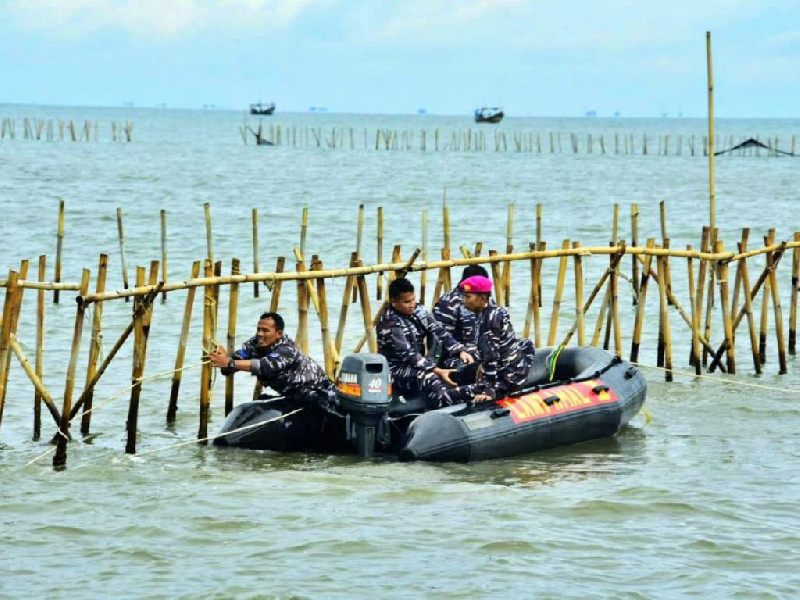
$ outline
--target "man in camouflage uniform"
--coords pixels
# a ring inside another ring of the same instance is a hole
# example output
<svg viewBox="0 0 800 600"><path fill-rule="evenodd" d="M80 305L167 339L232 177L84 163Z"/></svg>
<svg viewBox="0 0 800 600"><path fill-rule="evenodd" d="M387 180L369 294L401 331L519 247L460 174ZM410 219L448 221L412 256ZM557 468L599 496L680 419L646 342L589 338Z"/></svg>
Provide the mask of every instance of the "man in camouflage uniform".
<svg viewBox="0 0 800 600"><path fill-rule="evenodd" d="M518 389L524 384L533 361L535 350L530 339L516 339L508 312L504 308L489 304L492 283L490 279L480 276L473 276L462 281L460 285L464 291L464 306L476 314L476 342L478 353L478 359L481 363L482 375L476 386L476 402L487 401L501 398Z"/></svg>
<svg viewBox="0 0 800 600"><path fill-rule="evenodd" d="M464 290L458 285L441 296L433 309L434 318L459 342L464 345L467 352L474 355L477 349L475 345L475 313L467 309L464 305ZM479 265L471 265L464 268L460 282L472 276L478 275L489 278L486 269ZM446 368L455 368L462 362L457 354L448 354L442 357L441 364ZM490 305L495 303L490 297Z"/></svg>
<svg viewBox="0 0 800 600"><path fill-rule="evenodd" d="M212 365L221 368L222 373L227 376L232 375L237 371L249 371L252 375L257 376L262 386L269 386L277 392L292 399L302 406L311 406L326 405L329 391L333 391L333 385L322 368L311 358L303 354L289 337L284 334L284 322L280 314L268 312L261 315L258 323L256 335L247 341L230 358L224 348L219 347L209 355Z"/></svg>
<svg viewBox="0 0 800 600"><path fill-rule="evenodd" d="M429 348L440 340L445 350L458 356L464 363L472 363L475 359L432 316L428 310L416 303L413 284L405 278L396 278L389 286L389 302L376 325L379 352L387 358L394 386L402 395L424 394L429 409L471 401L474 393L471 385L456 388L450 378L451 370L440 368L426 356L426 344Z"/></svg>

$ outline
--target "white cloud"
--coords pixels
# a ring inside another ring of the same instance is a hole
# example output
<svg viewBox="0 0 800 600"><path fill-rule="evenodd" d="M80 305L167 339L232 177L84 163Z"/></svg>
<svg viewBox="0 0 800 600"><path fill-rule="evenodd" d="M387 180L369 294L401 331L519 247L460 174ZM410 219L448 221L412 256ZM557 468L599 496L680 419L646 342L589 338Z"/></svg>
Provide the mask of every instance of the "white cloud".
<svg viewBox="0 0 800 600"><path fill-rule="evenodd" d="M12 0L6 4L6 9L22 28L33 31L57 32L75 35L110 29L117 29L141 36L174 38L186 34L211 29L248 30L260 29L264 30L285 27L318 0Z"/></svg>

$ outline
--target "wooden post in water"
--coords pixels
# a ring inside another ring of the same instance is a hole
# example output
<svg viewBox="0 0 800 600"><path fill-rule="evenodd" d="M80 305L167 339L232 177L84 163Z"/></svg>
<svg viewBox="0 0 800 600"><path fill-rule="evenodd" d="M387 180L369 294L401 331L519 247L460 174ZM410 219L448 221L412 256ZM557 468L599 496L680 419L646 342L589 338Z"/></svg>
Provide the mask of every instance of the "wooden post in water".
<svg viewBox="0 0 800 600"><path fill-rule="evenodd" d="M621 330L619 321L618 306L618 295L619 267L614 267L611 272L610 277L610 284L609 288L610 294L610 308L609 313L611 321L613 321L614 341L615 354L620 358L622 355ZM616 255L610 255L610 260L613 264Z"/></svg>
<svg viewBox="0 0 800 600"><path fill-rule="evenodd" d="M555 292L554 297L547 346L554 346L556 339L559 313L562 298L568 263L568 256L562 255L560 258ZM570 246L570 241L566 238L562 243L562 250L567 250Z"/></svg>
<svg viewBox="0 0 800 600"><path fill-rule="evenodd" d="M374 327L372 323L372 316L369 297L364 276L360 274L357 278L356 284L359 289L359 293L365 330L369 351L373 353L377 352L377 342ZM363 266L362 260L358 260L356 266Z"/></svg>
<svg viewBox="0 0 800 600"><path fill-rule="evenodd" d="M146 360L147 345L153 310L153 301L147 303L147 296L141 296L134 299L134 309L139 316L134 316L134 341L131 397L127 422L127 433L126 454L136 454L136 437L138 429L138 422L139 404ZM151 261L148 285L153 285L157 283L159 267L158 261ZM145 271L144 267L137 267L136 278L137 287L144 285L144 277ZM144 310L136 311L138 305L145 304Z"/></svg>
<svg viewBox="0 0 800 600"><path fill-rule="evenodd" d="M197 287L188 287L185 305L184 315L178 349L175 364L175 369L172 380L171 391L166 420L168 424L173 424L176 418L179 390L182 377L182 370L188 338L195 295ZM201 262L196 260L192 266L190 278L195 279L199 277Z"/></svg>
<svg viewBox="0 0 800 600"><path fill-rule="evenodd" d="M342 302L335 341L335 352L337 357L340 357L343 344L344 334L346 325L347 315L353 288L356 284L356 279L354 275L348 275L345 282ZM358 259L354 251L351 255L349 266L352 267L356 266ZM334 371L337 372L340 366L340 362L338 358L334 367Z"/></svg>
<svg viewBox="0 0 800 600"><path fill-rule="evenodd" d="M298 319L298 325L295 337L296 344L304 354L309 354L308 329L308 291L306 281L297 279L297 297ZM305 269L301 260L296 263L296 270Z"/></svg>
<svg viewBox="0 0 800 600"><path fill-rule="evenodd" d="M383 259L383 209L379 206L377 209L377 263L382 265ZM376 299L380 301L383 296L383 272L377 272L377 284Z"/></svg>
<svg viewBox="0 0 800 600"><path fill-rule="evenodd" d="M797 315L798 309L798 294L800 294L800 247L794 247L793 252L791 283L789 334L789 353L795 356L796 350ZM794 232L794 243L800 243L800 232ZM795 136L792 136L792 152L794 154Z"/></svg>
<svg viewBox="0 0 800 600"><path fill-rule="evenodd" d="M667 298L666 297L667 288L666 275L667 269L664 258L661 255L658 259L658 272L657 277L659 289L660 305L660 314L661 332L659 344L663 344L663 348L660 352L664 355L665 380L669 382L673 381L672 364L672 354L671 331L669 323Z"/></svg>
<svg viewBox="0 0 800 600"><path fill-rule="evenodd" d="M769 305L771 294L770 288L771 284L771 279L768 275L763 284L763 297L761 309L761 314L759 338L759 353L762 365L766 363L766 350L768 325ZM770 230L769 234L764 239L765 246L771 245L773 239L772 236L775 230ZM769 252L766 255L766 263L765 272L768 273L771 266Z"/></svg>
<svg viewBox="0 0 800 600"><path fill-rule="evenodd" d="M706 35L707 63L708 101L708 139L709 193L709 226L713 232L715 226L715 179L714 114L714 94L711 42L711 34L707 30Z"/></svg>
<svg viewBox="0 0 800 600"><path fill-rule="evenodd" d="M258 208L252 208L252 236L253 258L253 273L259 273L260 269L259 246ZM253 289L254 297L258 298L260 293L259 282L253 282Z"/></svg>
<svg viewBox="0 0 800 600"><path fill-rule="evenodd" d="M318 313L320 324L325 370L329 378L333 380L335 375L335 349L330 339L328 312L327 298L324 277L317 279L317 296L319 300L319 304ZM312 264L312 270L324 270L323 263L318 261Z"/></svg>
<svg viewBox="0 0 800 600"><path fill-rule="evenodd" d="M755 322L752 305L752 298L750 292L750 282L746 258L739 259L738 269L744 293L744 310L748 320L748 330L754 367L756 374L761 374L761 362L759 353L758 336L756 330ZM747 245L749 233L749 228L744 228L742 235L742 240L739 244L739 252L744 254L747 250ZM734 308L731 314L737 314L737 310ZM732 330L735 336L735 325Z"/></svg>
<svg viewBox="0 0 800 600"><path fill-rule="evenodd" d="M727 262L721 260L716 262L717 276L720 287L720 300L724 334L727 345L727 369L729 374L735 374L735 347L730 312L728 282L728 266ZM721 241L716 241L715 252L719 254L724 252L724 243Z"/></svg>
<svg viewBox="0 0 800 600"><path fill-rule="evenodd" d="M58 221L57 238L56 259L54 281L56 283L61 282L62 262L62 254L64 234L65 224L65 207L64 200L60 198L59 203ZM53 293L53 300L54 304L59 304L59 290L55 289Z"/></svg>
<svg viewBox="0 0 800 600"><path fill-rule="evenodd" d="M585 330L583 304L583 283L582 256L579 254L574 254L575 297L576 315L576 321L578 336L578 346L585 346ZM580 242L572 242L573 249L579 249L581 246Z"/></svg>
<svg viewBox="0 0 800 600"><path fill-rule="evenodd" d="M631 245L636 248L638 244L638 223L639 211L637 203L633 203L631 206ZM633 290L632 301L634 306L636 306L638 301L639 279L639 262L635 256L632 256L632 286Z"/></svg>
<svg viewBox="0 0 800 600"><path fill-rule="evenodd" d="M783 375L787 373L787 369L782 312L777 279L777 272L776 265L773 261L773 257L772 253L767 253L767 265L769 270L768 281L773 303L776 337L779 365L779 374ZM771 232L770 245L774 243L774 232Z"/></svg>
<svg viewBox="0 0 800 600"><path fill-rule="evenodd" d="M270 312L278 312L282 285L282 280L276 280L273 285L271 292ZM285 257L279 256L276 263L275 274L284 272L285 262Z"/></svg>
<svg viewBox="0 0 800 600"><path fill-rule="evenodd" d="M305 257L306 251L306 247L308 224L308 207L303 207L302 212L301 227L299 247L301 255Z"/></svg>
<svg viewBox="0 0 800 600"><path fill-rule="evenodd" d="M238 307L239 289L239 284L235 282L230 284L229 305L227 331L227 350L228 356L232 357L236 347L236 331ZM225 417L229 414L233 408L234 394L234 376L225 377ZM240 260L233 257L231 267L231 275L234 276L240 274Z"/></svg>
<svg viewBox="0 0 800 600"><path fill-rule="evenodd" d="M102 341L102 324L103 302L96 302L93 308L92 330L90 342L89 359L86 376L86 386L88 393L83 404L83 412L81 420L81 435L89 435L92 412L93 390L89 388L97 370L97 361L99 357ZM96 293L100 294L105 291L108 262L107 254L100 254L96 287Z"/></svg>
<svg viewBox="0 0 800 600"><path fill-rule="evenodd" d="M3 411L7 388L9 368L10 364L9 357L9 342L11 333L15 302L17 301L19 287L17 287L18 275L18 271L10 270L6 282L6 291L3 310L2 325L0 332L0 424L2 424Z"/></svg>
<svg viewBox="0 0 800 600"><path fill-rule="evenodd" d="M209 354L212 349L212 322L214 309L213 304L214 289L212 285L207 285L203 287L204 292L203 313L202 366L200 381L201 388L200 392L199 415L198 440L203 440L208 437L208 424L210 405L210 389L212 374L212 367L209 360ZM211 259L206 259L204 266L205 277L211 277L213 272Z"/></svg>
<svg viewBox="0 0 800 600"><path fill-rule="evenodd" d="M634 329L631 348L630 362L634 363L638 362L639 353L646 303L646 298L648 286L648 282L650 278L650 269L652 258L652 254L646 254L642 271L641 283L639 290L637 310L635 318ZM646 243L647 249L653 249L655 242L654 238L649 238Z"/></svg>
<svg viewBox="0 0 800 600"><path fill-rule="evenodd" d="M515 205L511 203L508 208L507 230L506 235L506 253L510 255L513 251L513 236L514 214ZM504 263L503 274L503 279L505 306L510 306L511 288L511 261L507 261Z"/></svg>
<svg viewBox="0 0 800 600"><path fill-rule="evenodd" d="M495 292L495 301L499 307L505 306L504 291L506 290L502 284L502 277L500 271L499 264L495 261L490 264L491 275L493 282L493 288ZM440 280L437 284L437 293L435 293L434 299L432 304L435 304L439 296L438 292L440 288L441 277L440 275ZM489 256L492 257L497 256L497 250L489 250Z"/></svg>
<svg viewBox="0 0 800 600"><path fill-rule="evenodd" d="M447 205L446 186L443 192L442 212L443 216L443 225L444 243L442 251L442 260L451 260L451 244L450 229L449 208ZM450 270L449 267L444 271L443 287L445 291L449 291L452 287ZM433 300L432 305L438 300L438 297Z"/></svg>
<svg viewBox="0 0 800 600"><path fill-rule="evenodd" d="M696 374L699 374L700 356L699 327L699 317L696 299L697 289L695 285L693 260L691 256L687 257L688 278L689 298L691 313L691 320L692 340L690 349L689 364L696 367ZM687 247L687 252L692 252L693 248L690 243Z"/></svg>
<svg viewBox="0 0 800 600"><path fill-rule="evenodd" d="M118 235L120 247L121 265L122 270L123 286L124 290L129 289L128 273L125 249L125 242L123 224L123 218L122 209L118 207L116 211L117 215ZM126 296L124 301L128 302L129 298Z"/></svg>
<svg viewBox="0 0 800 600"><path fill-rule="evenodd" d="M422 256L423 262L427 264L428 258L428 211L426 208L422 213ZM427 269L422 269L420 276L420 289L418 301L425 306L426 292Z"/></svg>
<svg viewBox="0 0 800 600"><path fill-rule="evenodd" d="M59 470L66 465L66 445L69 438L70 418L71 407L78 357L81 341L85 309L83 304L79 303L76 312L70 358L66 380L56 453L53 459L53 466ZM90 274L89 269L84 269L82 273L81 285L79 293L82 297L88 293Z"/></svg>
<svg viewBox="0 0 800 600"><path fill-rule="evenodd" d="M213 266L214 263L214 258L212 236L212 225L210 209L210 203L206 202L204 205L205 222L206 226L207 248L207 257Z"/></svg>
<svg viewBox="0 0 800 600"><path fill-rule="evenodd" d="M167 236L166 211L162 209L160 212L161 222L161 263L162 275L161 279L165 284L168 279L167 254L167 246L166 242ZM167 293L163 291L162 298L162 303L166 303L167 297Z"/></svg>
<svg viewBox="0 0 800 600"><path fill-rule="evenodd" d="M37 295L36 341L35 360L35 374L41 381L43 374L44 327L45 325L45 289L39 289ZM34 410L33 441L39 441L41 433L41 407L42 395L37 389L34 396ZM46 255L40 255L38 266L38 281L43 283L46 279Z"/></svg>

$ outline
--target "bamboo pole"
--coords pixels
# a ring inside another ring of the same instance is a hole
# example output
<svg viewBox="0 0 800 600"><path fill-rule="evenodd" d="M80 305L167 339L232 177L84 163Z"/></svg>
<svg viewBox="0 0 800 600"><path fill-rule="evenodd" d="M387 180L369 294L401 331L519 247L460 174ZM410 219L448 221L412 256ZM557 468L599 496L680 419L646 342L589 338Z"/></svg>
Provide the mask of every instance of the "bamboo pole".
<svg viewBox="0 0 800 600"><path fill-rule="evenodd" d="M179 390L182 377L182 371L191 322L195 294L197 287L188 288L180 337L175 363L175 368L172 380L170 398L168 407L166 420L168 424L173 424L175 420L177 411ZM191 278L196 278L199 274L201 265L200 261L195 261L192 266L191 273Z"/></svg>
<svg viewBox="0 0 800 600"><path fill-rule="evenodd" d="M634 203L631 206L631 245L636 247L638 243L638 222L639 212L638 205ZM638 301L639 279L639 266L638 261L635 256L632 259L632 277L633 299L633 305L636 306ZM615 145L616 143L616 133L615 135Z"/></svg>
<svg viewBox="0 0 800 600"><path fill-rule="evenodd" d="M75 377L83 327L85 308L79 303L77 307L74 327L72 344L61 413L60 434L58 438L57 448L53 460L53 466L58 469L63 468L66 463L66 444L68 440L70 424L69 417L71 410L72 396L74 388ZM81 283L81 295L88 292L90 273L88 269L83 269Z"/></svg>
<svg viewBox="0 0 800 600"><path fill-rule="evenodd" d="M335 349L337 360L334 366L334 372L338 372L340 365L338 358L341 354L349 304L349 300L352 294L352 290L356 283L354 275L349 275L346 280L343 295L342 305L340 313L335 341ZM355 252L351 254L350 265L352 267L356 266L358 259Z"/></svg>
<svg viewBox="0 0 800 600"><path fill-rule="evenodd" d="M771 294L770 288L772 279L768 276L764 282L763 287L763 297L761 309L761 316L759 336L759 352L762 364L766 363L766 350L768 325L769 305ZM771 266L769 254L767 255L765 272L769 273ZM765 239L765 245L769 245L769 235Z"/></svg>
<svg viewBox="0 0 800 600"><path fill-rule="evenodd" d="M422 255L423 263L427 264L428 258L428 210L424 209L422 215ZM420 279L420 285L419 302L425 306L426 292L427 269L426 269L421 272Z"/></svg>
<svg viewBox="0 0 800 600"><path fill-rule="evenodd" d="M749 276L746 259L741 259L738 263L738 268L744 293L744 310L748 320L748 328L754 367L756 374L761 374L761 362L759 352L758 341L752 305L752 299L750 293L750 285ZM747 236L743 230L742 242L740 242L740 252L746 252ZM731 312L736 315L736 309ZM735 336L735 328L733 330Z"/></svg>
<svg viewBox="0 0 800 600"><path fill-rule="evenodd" d="M771 255L767 255L767 263L769 270L769 288L771 292L774 311L774 316L777 347L779 363L779 374L783 375L787 373L787 366L785 346L782 311L777 280L777 271L773 264Z"/></svg>
<svg viewBox="0 0 800 600"><path fill-rule="evenodd" d="M89 434L92 412L93 389L89 387L97 369L97 363L101 347L103 303L101 302L94 305L89 352L89 359L87 368L85 389L90 390L84 401L81 423L81 434L85 436ZM96 289L97 293L102 293L105 288L108 264L108 255L100 253Z"/></svg>
<svg viewBox="0 0 800 600"><path fill-rule="evenodd" d="M207 257L213 266L214 263L214 259L212 235L212 224L210 208L210 203L206 202L204 205L204 210L206 230L207 246Z"/></svg>
<svg viewBox="0 0 800 600"><path fill-rule="evenodd" d="M495 301L499 307L505 306L505 302L504 293L505 289L503 285L502 278L500 271L500 263L495 261L491 263L490 269L493 281L493 288L495 291ZM497 253L496 250L489 250L489 257L496 257ZM435 295L434 304L440 294L436 293ZM437 292L439 289L441 280L440 276L440 282L437 282Z"/></svg>
<svg viewBox="0 0 800 600"><path fill-rule="evenodd" d="M449 208L447 204L446 186L443 192L442 212L443 216L443 226L444 242L442 250L442 258L445 262L451 259L451 245ZM444 290L451 290L452 286L450 268L446 266L446 270L443 272L444 276L442 284ZM431 302L433 306L438 299L438 297Z"/></svg>
<svg viewBox="0 0 800 600"><path fill-rule="evenodd" d="M331 341L329 329L328 309L327 296L325 286L325 279L317 279L317 295L319 299L319 308L318 313L320 324L325 370L329 378L333 380L335 376L334 366L337 361L336 356L335 349ZM323 262L317 262L312 265L312 270L324 270Z"/></svg>
<svg viewBox="0 0 800 600"><path fill-rule="evenodd" d="M696 305L695 309L697 313L698 333L699 337L700 328L702 323L703 307L703 301L706 283L705 281L708 268L708 264L706 260L700 259L699 263L696 296ZM701 239L701 252L705 252L708 248L710 233L710 227L703 227ZM702 363L707 360L707 355L704 349L701 363L695 365L696 374L700 375Z"/></svg>
<svg viewBox="0 0 800 600"><path fill-rule="evenodd" d="M259 244L259 233L258 210L257 208L252 208L252 236L253 258L253 272L258 273L260 269ZM253 288L254 297L258 299L260 292L259 283L254 281Z"/></svg>
<svg viewBox="0 0 800 600"><path fill-rule="evenodd" d="M372 316L368 292L366 286L366 281L363 275L357 277L357 285L359 289L359 295L361 303L362 313L365 330L369 351L373 353L377 353L377 342L374 327L372 323ZM361 262L359 259L358 263L360 266Z"/></svg>
<svg viewBox="0 0 800 600"><path fill-rule="evenodd" d="M297 279L297 286L298 327L296 332L295 339L297 345L303 354L309 354L308 327L308 292L307 281ZM298 260L297 265L298 271L305 266Z"/></svg>
<svg viewBox="0 0 800 600"><path fill-rule="evenodd" d="M58 426L61 420L60 414L49 392L42 382L41 377L36 374L28 359L25 355L14 334L9 337L9 350L15 354L19 360L20 364L34 386L36 393L44 403L53 417L56 426Z"/></svg>
<svg viewBox="0 0 800 600"><path fill-rule="evenodd" d="M715 178L714 125L714 94L711 42L711 34L707 30L706 35L707 63L708 97L708 144L709 188L709 226L713 232L715 226Z"/></svg>
<svg viewBox="0 0 800 600"><path fill-rule="evenodd" d="M506 239L506 254L513 254L513 236L514 214L515 206L512 202L508 208ZM505 304L507 307L511 305L510 301L511 295L511 261L505 261L503 269L503 279Z"/></svg>
<svg viewBox="0 0 800 600"><path fill-rule="evenodd" d="M210 408L210 391L212 368L208 356L211 350L212 342L213 288L210 284L204 287L203 318L203 338L201 380L199 415L198 440L205 440L208 436L208 423ZM210 259L206 259L203 267L207 278L212 270L212 263ZM201 443L207 444L207 440Z"/></svg>
<svg viewBox="0 0 800 600"><path fill-rule="evenodd" d="M716 273L714 268L710 268L708 275L708 290L706 296L706 310L704 336L707 340L711 338L712 319L712 313L714 305L715 289L715 281ZM709 247L713 249L715 247L717 238L717 230L711 227L710 234ZM707 350L703 351L703 365L707 364L708 354Z"/></svg>
<svg viewBox="0 0 800 600"><path fill-rule="evenodd" d="M673 380L672 367L671 334L667 309L668 307L666 295L666 268L663 262L663 257L658 257L658 267L657 279L659 290L660 322L659 349L659 354L664 355L665 381L670 382Z"/></svg>
<svg viewBox="0 0 800 600"><path fill-rule="evenodd" d="M6 291L3 310L2 325L2 330L0 330L0 424L2 424L2 420L7 387L9 368L10 364L8 359L9 355L9 342L11 333L14 310L14 305L18 297L18 290L17 286L18 272L11 269L8 274Z"/></svg>
<svg viewBox="0 0 800 600"><path fill-rule="evenodd" d="M24 293L24 289L17 284L16 293L17 297L14 304L12 315L12 319L10 331L10 336L16 336L19 319ZM18 276L18 282L27 278L29 269L29 260L21 260ZM10 353L9 353L6 360L10 363ZM6 366L9 368L10 364Z"/></svg>
<svg viewBox="0 0 800 600"><path fill-rule="evenodd" d="M136 438L138 430L138 418L142 383L146 360L147 343L152 315L152 303L148 306L142 306L142 311L136 311L138 316L134 317L134 340L132 374L132 388L126 425L127 437L125 453L130 454L136 454ZM150 270L149 281L152 286L156 283L158 275L158 261L152 261ZM145 267L136 267L136 280L137 286L143 284L145 273ZM134 310L137 303L141 306L144 302L144 298L138 298L135 303Z"/></svg>
<svg viewBox="0 0 800 600"><path fill-rule="evenodd" d="M642 271L641 283L640 284L638 301L631 347L630 362L634 363L638 362L639 353L646 303L646 298L648 286L648 282L650 278L651 272L650 268L652 259L652 255L646 255ZM653 248L656 240L649 238L646 243L648 248Z"/></svg>
<svg viewBox="0 0 800 600"><path fill-rule="evenodd" d="M43 376L44 327L45 325L45 291L40 289L37 293L36 343L35 358L35 374L40 381ZM39 441L41 433L41 402L43 397L37 389L34 396L34 410L33 441ZM44 281L46 276L46 255L39 255L38 278L40 282ZM60 420L60 416L56 421L57 424Z"/></svg>
<svg viewBox="0 0 800 600"><path fill-rule="evenodd" d="M236 346L236 331L238 307L239 293L238 284L234 283L230 285L230 293L228 311L227 338L227 350L228 356L233 356ZM233 408L234 400L234 376L225 377L225 417L229 414ZM239 274L240 268L240 260L233 257L231 267L231 275Z"/></svg>
<svg viewBox="0 0 800 600"><path fill-rule="evenodd" d="M578 336L578 346L585 346L585 331L583 305L583 281L582 258L580 254L575 254L574 259L575 297L576 313L576 321ZM580 248L580 242L572 242L572 248Z"/></svg>
<svg viewBox="0 0 800 600"><path fill-rule="evenodd" d="M383 208L379 206L377 210L377 260L378 264L382 263L383 247ZM383 294L383 273L379 272L377 275L377 283L376 300L382 300Z"/></svg>
<svg viewBox="0 0 800 600"><path fill-rule="evenodd" d="M789 353L795 355L796 351L797 311L798 313L798 295L800 292L800 232L794 232L794 242L798 244L793 251L791 286L790 315L789 326ZM792 152L794 154L795 136L792 136Z"/></svg>
<svg viewBox="0 0 800 600"><path fill-rule="evenodd" d="M697 289L695 285L693 259L687 258L688 278L689 298L691 313L691 325L692 339L689 360L689 364L695 367L696 375L700 375L700 353L699 330L699 317L696 299ZM687 250L692 250L692 246L687 244Z"/></svg>
<svg viewBox="0 0 800 600"><path fill-rule="evenodd" d="M235 281L239 283L256 281L275 282L311 279L346 277L351 274L358 275L366 275L383 271L399 272L405 269L405 264L382 264L361 267L332 269L316 272L308 271L304 273L288 272L274 272L254 274L242 274L238 276L210 277L165 284L160 291L172 291L208 285L228 285ZM616 247L582 247L579 252L573 249L532 251L486 257L478 255L468 258L442 260L415 265L411 270L416 271L445 268L461 267L473 264L523 260L534 258L553 258L565 255L570 257L577 253L605 255L617 253ZM740 255L730 251L721 256L714 253L671 249L654 248L650 250L625 246L625 253L637 255L651 254L655 256L666 255L673 257L685 258L689 256L705 260L721 260L734 261L742 258L794 247L794 243L783 242L770 247ZM78 297L77 301L86 304L113 299L145 295L152 290L154 286L143 286L125 291L106 292L101 295L92 294ZM23 283L20 287L33 288L41 287L37 282L29 281Z"/></svg>
<svg viewBox="0 0 800 600"><path fill-rule="evenodd" d="M300 240L299 249L300 247L300 252L304 257L306 253L306 245L308 225L308 208L303 206L302 214ZM360 239L359 242L360 245Z"/></svg>
<svg viewBox="0 0 800 600"><path fill-rule="evenodd" d="M279 308L282 284L282 280L276 278L271 289L270 312L278 312ZM280 256L277 260L275 272L274 272L276 276L283 272L285 264L285 257Z"/></svg>
<svg viewBox="0 0 800 600"><path fill-rule="evenodd" d="M117 215L118 236L119 240L120 250L123 285L124 290L129 290L128 272L125 249L125 242L123 224L123 216L122 209L118 207L116 211ZM128 302L129 298L126 296L124 301Z"/></svg>
<svg viewBox="0 0 800 600"><path fill-rule="evenodd" d="M622 353L621 331L619 319L618 308L618 266L612 270L610 277L610 315L613 322L614 334L614 346L616 356L621 357Z"/></svg>
<svg viewBox="0 0 800 600"><path fill-rule="evenodd" d="M62 265L62 254L64 234L65 224L65 207L64 200L60 198L59 203L57 238L56 258L54 280L57 283L61 281ZM55 289L53 296L53 304L59 304L59 291Z"/></svg>
<svg viewBox="0 0 800 600"><path fill-rule="evenodd" d="M728 373L735 374L735 347L729 306L728 291L728 264L723 261L716 262L717 276L720 286L720 300L724 334L727 345L727 365ZM724 252L724 243L718 240L715 249L719 252Z"/></svg>
<svg viewBox="0 0 800 600"><path fill-rule="evenodd" d="M161 281L166 283L168 279L167 254L167 228L166 211L162 209L160 212L161 222L161 262L162 274ZM162 303L166 303L167 297L166 291L162 295Z"/></svg>
<svg viewBox="0 0 800 600"><path fill-rule="evenodd" d="M537 259L531 257L530 265L531 280L526 318L523 333L523 337L530 338L531 328L534 318L534 312L538 317L539 303L538 295L537 266ZM530 243L528 248L535 249L534 243ZM538 338L535 343L536 348L540 346Z"/></svg>
<svg viewBox="0 0 800 600"><path fill-rule="evenodd" d="M551 315L550 326L548 337L548 346L554 346L556 338L559 314L568 263L568 257L562 256L559 263L559 267L557 276L557 280L553 303L553 307ZM566 249L570 247L570 241L566 238L562 243L562 249Z"/></svg>

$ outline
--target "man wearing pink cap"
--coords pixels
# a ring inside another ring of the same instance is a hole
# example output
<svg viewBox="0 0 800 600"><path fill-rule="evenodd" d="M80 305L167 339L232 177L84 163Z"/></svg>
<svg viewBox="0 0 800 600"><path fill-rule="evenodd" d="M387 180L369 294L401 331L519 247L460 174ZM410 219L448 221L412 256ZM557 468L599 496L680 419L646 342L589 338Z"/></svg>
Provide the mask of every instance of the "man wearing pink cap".
<svg viewBox="0 0 800 600"><path fill-rule="evenodd" d="M489 278L477 275L463 280L460 285L464 292L464 306L476 314L476 341L478 356L482 369L482 376L476 385L476 401L499 399L520 388L527 378L535 351L531 340L516 338L508 312L503 308L489 302L492 289L492 282Z"/></svg>

